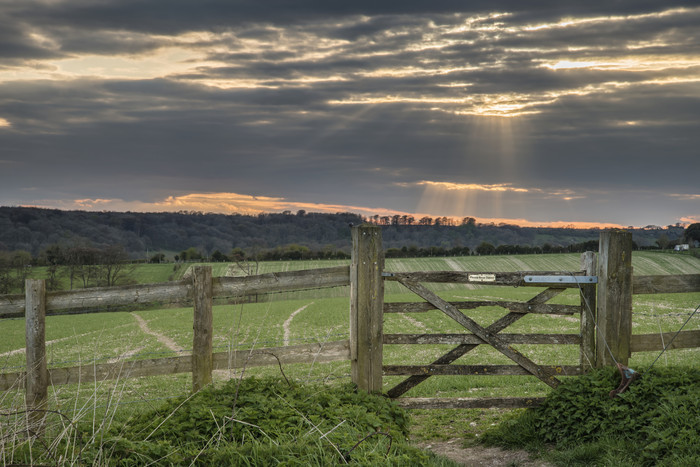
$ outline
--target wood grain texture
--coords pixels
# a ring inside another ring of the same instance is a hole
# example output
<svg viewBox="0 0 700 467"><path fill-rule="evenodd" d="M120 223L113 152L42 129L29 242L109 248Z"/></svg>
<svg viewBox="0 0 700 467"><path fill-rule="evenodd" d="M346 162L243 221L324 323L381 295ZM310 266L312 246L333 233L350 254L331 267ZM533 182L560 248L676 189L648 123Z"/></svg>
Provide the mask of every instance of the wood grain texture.
<svg viewBox="0 0 700 467"><path fill-rule="evenodd" d="M213 319L212 270L212 266L198 266L193 269L192 279L194 294L193 346L192 363L192 370L193 392L197 392L212 382Z"/></svg>
<svg viewBox="0 0 700 467"><path fill-rule="evenodd" d="M532 373L519 365L457 365L453 364L441 365L385 365L383 369L385 375L389 376L402 375L428 375L435 376L439 375L446 376L468 375L475 376L514 375L529 375ZM582 373L579 365L541 365L541 368L546 369L550 373L565 376L579 375Z"/></svg>
<svg viewBox="0 0 700 467"><path fill-rule="evenodd" d="M241 369L245 367L279 365L278 360L283 364L346 361L350 359L349 344L348 340L291 346L212 353L213 365L214 370ZM53 385L59 385L150 376L188 373L192 371L192 355L179 356L151 359L121 361L110 363L61 368L52 368L48 370L48 382ZM26 372L0 373L0 390L21 389L26 377Z"/></svg>
<svg viewBox="0 0 700 467"><path fill-rule="evenodd" d="M404 279L401 283L410 290L417 294L437 307L447 315L456 321L500 352L525 369L530 373L551 387L557 387L560 383L553 373L545 367L536 364L508 344L504 342L494 333L484 328L452 306L447 302L420 284L415 283Z"/></svg>
<svg viewBox="0 0 700 467"><path fill-rule="evenodd" d="M43 421L45 414L42 410L46 409L48 394L48 377L46 355L45 332L46 294L45 280L27 279L25 283L26 317L25 323L26 365L27 370L26 375L25 400L28 411L28 422L33 432L38 433L43 432Z"/></svg>
<svg viewBox="0 0 700 467"><path fill-rule="evenodd" d="M436 344L445 345L447 344L456 345L468 344L475 345L489 344L476 335L470 334L449 333L447 334L384 334L384 345ZM505 334L501 333L497 335L507 344L538 344L555 345L559 344L580 345L581 339L580 335L570 334Z"/></svg>
<svg viewBox="0 0 700 467"><path fill-rule="evenodd" d="M636 276L632 277L632 294L638 294L678 293L685 293L700 292L700 274L693 274L689 275L658 275Z"/></svg>
<svg viewBox="0 0 700 467"><path fill-rule="evenodd" d="M47 314L53 311L86 309L85 313L100 309L100 311L109 311L109 307L115 307L156 303L171 304L192 304L194 291L191 279L171 282L110 287L101 287L63 291L47 292ZM329 268L263 274L256 276L234 277L222 277L213 279L212 293L214 298L235 297L292 290L345 286L349 285L349 265ZM23 296L15 295L0 296L0 318L19 317L24 315L25 300Z"/></svg>
<svg viewBox="0 0 700 467"><path fill-rule="evenodd" d="M690 331L672 332L636 335L632 335L630 344L632 352L653 351L662 351L666 345L670 349L695 348L700 347L700 330L692 330Z"/></svg>
<svg viewBox="0 0 700 467"><path fill-rule="evenodd" d="M580 328L581 338L580 361L581 366L588 370L596 367L596 338L597 288L595 284L586 284L581 286L580 293L580 303L581 313ZM581 255L581 268L585 274L591 276L597 274L597 258L595 252L586 252Z"/></svg>
<svg viewBox="0 0 700 467"><path fill-rule="evenodd" d="M352 381L361 389L371 393L378 393L382 392L383 321L384 280L382 276L384 265L384 257L382 245L381 228L373 225L360 225L352 228L353 249L352 250L350 272L351 285L350 290L350 323L351 367Z"/></svg>
<svg viewBox="0 0 700 467"><path fill-rule="evenodd" d="M598 332L596 334L596 366L612 366L617 362L627 366L630 355L630 342L632 327L632 238L631 233L624 231L605 231L600 233L600 241L598 262L597 315Z"/></svg>
<svg viewBox="0 0 700 467"><path fill-rule="evenodd" d="M437 283L458 283L484 285L523 286L542 287L543 284L525 282L524 277L528 275L560 276L569 277L572 275L583 275L583 272L539 271L499 272L477 272L455 271L431 271L429 272L412 272L390 273L385 278L386 280L404 282L402 281ZM579 286L574 283L566 283L564 284L558 284L558 287L569 288L576 288ZM544 286L551 285L546 283Z"/></svg>

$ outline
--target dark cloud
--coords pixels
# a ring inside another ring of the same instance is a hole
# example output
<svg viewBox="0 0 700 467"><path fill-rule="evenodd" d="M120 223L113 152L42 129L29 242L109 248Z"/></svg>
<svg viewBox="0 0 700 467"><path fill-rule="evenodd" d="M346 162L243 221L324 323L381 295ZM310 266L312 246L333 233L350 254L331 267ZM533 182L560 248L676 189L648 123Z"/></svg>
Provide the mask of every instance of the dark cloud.
<svg viewBox="0 0 700 467"><path fill-rule="evenodd" d="M42 44L39 40L31 37L29 33L21 24L17 24L8 18L3 18L0 14L0 61L0 68L4 65L12 64L17 61L24 61L34 59L55 58L60 57L63 55L46 44Z"/></svg>
<svg viewBox="0 0 700 467"><path fill-rule="evenodd" d="M609 217L594 220L596 209L620 209L620 204L601 202L608 192L618 201L633 199L620 192L656 191L655 205L669 193L697 194L697 182L684 167L698 168L700 40L696 26L700 8L674 14L672 8L689 8L685 2L620 1L482 2L420 1L396 2L166 1L45 2L29 1L0 6L6 27L0 29L0 204L53 197L152 200L168 195L198 192L227 192L296 198L304 201L385 207L412 212L420 207L423 180L461 184L510 184L530 191L503 193L497 214L523 218L528 203L539 203L554 221L575 203L587 220L617 221ZM472 212L436 212L441 215L487 215L493 204L483 202ZM575 194L565 208L555 200L565 189ZM70 58L78 63L68 70L59 58ZM494 201L493 195L483 191L477 197ZM653 218L638 223L666 223ZM119 60L110 69L107 59Z"/></svg>
<svg viewBox="0 0 700 467"><path fill-rule="evenodd" d="M42 22L62 22L75 21L88 27L117 29L127 27L152 32L181 32L184 22L208 28L248 22L258 22L290 24L341 16L364 15L370 16L389 15L450 14L461 11L473 13L497 11L513 12L523 19L548 19L563 16L580 16L640 13L658 11L659 3L653 0L591 1L584 4L576 0L556 0L540 1L530 5L518 0L493 2L483 0L471 1L467 5L461 0L405 1L382 1L360 0L352 2L327 2L315 0L300 0L292 2L285 0L204 0L193 2L185 0L114 0L96 3L79 0L50 3L28 0L12 7L18 17L33 17ZM677 0L664 2L665 7L686 6L687 2Z"/></svg>

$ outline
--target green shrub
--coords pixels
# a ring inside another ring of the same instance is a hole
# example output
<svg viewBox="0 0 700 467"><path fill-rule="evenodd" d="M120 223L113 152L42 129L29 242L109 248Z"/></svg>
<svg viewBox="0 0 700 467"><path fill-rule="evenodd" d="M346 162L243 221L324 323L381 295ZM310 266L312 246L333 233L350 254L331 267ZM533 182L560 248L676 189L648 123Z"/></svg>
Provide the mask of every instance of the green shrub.
<svg viewBox="0 0 700 467"><path fill-rule="evenodd" d="M606 463L639 465L676 464L700 465L700 445L697 441L700 435L700 368L664 368L651 370L632 383L627 391L611 400L609 393L620 381L619 373L611 368L605 368L580 377L568 379L548 396L543 404L501 424L484 435L484 443L511 447L521 447L541 451L546 444L553 444L559 453L549 456L563 463Z"/></svg>
<svg viewBox="0 0 700 467"><path fill-rule="evenodd" d="M219 387L210 386L190 397L183 397L166 402L156 409L144 412L122 423L114 424L103 436L101 442L87 448L82 457L93 462L127 466L154 463L161 465L335 465L349 461L363 465L436 465L436 457L407 444L409 418L405 412L388 399L354 390L353 385L335 386L290 384L279 378L247 378L242 380L232 380ZM83 437L90 438L87 431Z"/></svg>

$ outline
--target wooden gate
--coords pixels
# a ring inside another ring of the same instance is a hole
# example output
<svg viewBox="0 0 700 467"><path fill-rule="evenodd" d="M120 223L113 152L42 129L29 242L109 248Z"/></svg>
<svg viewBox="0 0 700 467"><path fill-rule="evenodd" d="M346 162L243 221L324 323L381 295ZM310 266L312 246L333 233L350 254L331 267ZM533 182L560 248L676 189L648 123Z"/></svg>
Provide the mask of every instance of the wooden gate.
<svg viewBox="0 0 700 467"><path fill-rule="evenodd" d="M566 290L565 286L548 287L526 302L508 301L478 301L448 302L429 290L420 282L447 282L469 284L513 286L534 286L543 287L543 283L525 282L525 278L535 276L570 280L574 277L581 277L583 273L540 272L496 273L442 272L422 273L384 273L385 279L397 281L426 301L418 303L388 303L384 305L384 313L422 312L437 309L464 327L470 333L458 334L384 334L383 344L453 344L454 348L427 365L384 365L383 375L408 375L406 379L387 391L387 395L395 399L434 375L532 375L551 387L556 387L560 382L557 376L582 374L584 361L577 365L545 365L537 364L514 348L513 344L577 344L582 346L581 336L573 334L501 334L505 329L528 314L572 315L585 314L584 306L549 304L550 300ZM455 361L480 345L489 345L513 361L516 365L454 365ZM529 406L537 401L531 398L503 398L505 399L442 401L441 405L454 406L483 406L486 402L490 406ZM462 310L497 306L508 310L506 314L489 326L483 327L460 311ZM401 404L412 406L435 406L436 401L413 400ZM580 284L575 279L566 285L578 288Z"/></svg>
<svg viewBox="0 0 700 467"><path fill-rule="evenodd" d="M398 273L385 272L381 248L381 230L363 225L356 233L356 245L362 245L362 237L369 240L364 247L358 246L351 270L351 283L358 281L350 300L357 312L351 314L351 326L364 327L358 335L357 331L353 334L373 351L369 364L365 364L363 371L355 371L358 365L354 357L365 358L357 353L352 355L354 380L376 392L382 391L381 377L402 375L408 377L385 393L390 397L397 398L432 376L453 375L532 375L551 387L556 387L560 382L557 377L561 375L580 375L594 360L594 341L581 336L594 336L590 328L593 320L589 310L595 310L595 257L592 252L582 255L582 270L573 272L549 271L504 273L500 272L458 272L454 271ZM499 286L540 287L545 289L527 301L472 301L448 302L427 288L423 283L454 283ZM381 318L376 317L377 309L384 313L414 313L439 310L470 332L450 334L383 334ZM507 327L530 313L556 315L580 315L581 319L581 334L502 334ZM456 346L429 364L383 365L381 359L383 344L448 344ZM513 344L572 344L581 346L580 363L576 365L545 365L537 364L514 348ZM522 407L537 404L538 398L449 399L400 399L401 405L417 408L454 407ZM510 359L515 365L458 365L452 363L480 345L489 345ZM384 280L398 282L422 298L425 302L383 303ZM495 306L505 308L506 314L489 326L483 327L460 310ZM579 305L550 304L550 300L571 287L581 290ZM364 290L365 303L358 303L358 290ZM367 294L366 290L372 288L372 283L376 293ZM367 301L367 296L374 296L374 300ZM359 348L351 342L351 349ZM376 370L381 364L381 374ZM368 378L362 381L363 374Z"/></svg>

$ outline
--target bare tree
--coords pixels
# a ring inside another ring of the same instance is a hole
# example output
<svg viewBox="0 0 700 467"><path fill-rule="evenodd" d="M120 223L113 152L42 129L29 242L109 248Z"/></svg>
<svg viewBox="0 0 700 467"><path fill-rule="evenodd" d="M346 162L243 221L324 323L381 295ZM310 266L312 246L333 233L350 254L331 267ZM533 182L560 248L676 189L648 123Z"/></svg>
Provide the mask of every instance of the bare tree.
<svg viewBox="0 0 700 467"><path fill-rule="evenodd" d="M135 266L129 263L129 259L128 254L122 245L111 245L100 252L99 259L99 280L101 285L112 286L117 285L118 282L122 281L134 271Z"/></svg>

